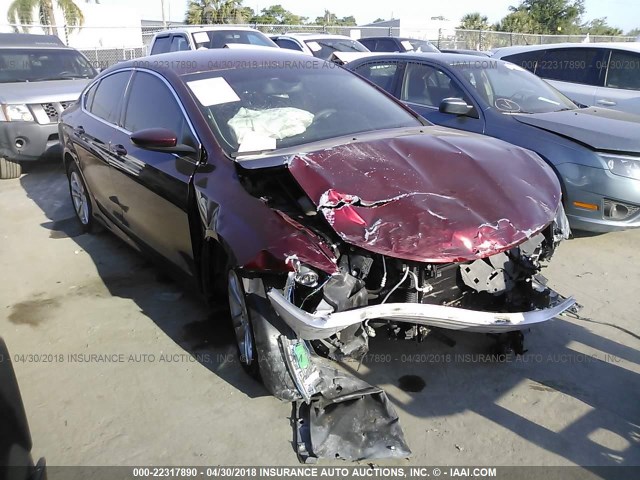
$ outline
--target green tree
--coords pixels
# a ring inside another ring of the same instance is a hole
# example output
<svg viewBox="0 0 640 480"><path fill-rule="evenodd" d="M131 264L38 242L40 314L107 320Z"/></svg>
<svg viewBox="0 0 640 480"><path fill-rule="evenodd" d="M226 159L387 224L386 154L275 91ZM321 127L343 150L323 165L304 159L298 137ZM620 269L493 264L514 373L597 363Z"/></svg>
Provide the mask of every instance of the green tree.
<svg viewBox="0 0 640 480"><path fill-rule="evenodd" d="M524 11L516 11L510 13L506 16L498 23L493 28L498 31L522 33L539 33L539 25Z"/></svg>
<svg viewBox="0 0 640 480"><path fill-rule="evenodd" d="M326 9L323 16L317 17L313 23L315 24L329 26L353 26L358 25L354 16L347 16L339 18L333 13ZM385 20L378 19L376 22Z"/></svg>
<svg viewBox="0 0 640 480"><path fill-rule="evenodd" d="M260 14L251 19L251 23L267 24L290 25L298 25L304 23L306 18L294 14L278 4L279 5L273 5L267 8L262 9Z"/></svg>
<svg viewBox="0 0 640 480"><path fill-rule="evenodd" d="M315 24L324 25L333 25L335 24L337 20L337 16L328 10L326 8L323 16L317 17L316 18L314 22Z"/></svg>
<svg viewBox="0 0 640 480"><path fill-rule="evenodd" d="M581 28L581 33L593 35L600 35L613 36L622 35L622 30L616 27L608 25L606 17L593 19L589 22L585 23Z"/></svg>
<svg viewBox="0 0 640 480"><path fill-rule="evenodd" d="M512 31L524 33L549 34L575 34L580 33L580 19L584 12L584 0L521 0L520 6L509 6L510 13L500 21L500 29L504 31Z"/></svg>
<svg viewBox="0 0 640 480"><path fill-rule="evenodd" d="M9 23L20 24L24 33L28 31L27 25L34 23L33 18L34 12L38 13L39 24L47 26L46 30L50 34L59 35L54 14L54 3L62 11L65 24L72 27L84 25L84 17L80 8L75 4L73 0L14 0L9 6L7 17Z"/></svg>
<svg viewBox="0 0 640 480"><path fill-rule="evenodd" d="M185 22L192 25L207 24L238 23L247 23L253 14L253 10L247 7L242 7L242 0L190 0L188 5Z"/></svg>
<svg viewBox="0 0 640 480"><path fill-rule="evenodd" d="M478 12L465 14L461 19L461 22L458 28L462 29L473 30L486 30L489 28L488 17L482 15Z"/></svg>
<svg viewBox="0 0 640 480"><path fill-rule="evenodd" d="M631 30L625 34L629 36L635 36L633 37L640 36L640 28L635 28Z"/></svg>

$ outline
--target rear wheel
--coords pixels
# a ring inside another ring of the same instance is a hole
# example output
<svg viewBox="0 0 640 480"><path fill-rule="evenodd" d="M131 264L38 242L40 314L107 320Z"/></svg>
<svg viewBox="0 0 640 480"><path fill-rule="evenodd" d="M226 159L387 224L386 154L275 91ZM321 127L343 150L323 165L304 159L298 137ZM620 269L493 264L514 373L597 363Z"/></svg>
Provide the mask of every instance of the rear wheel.
<svg viewBox="0 0 640 480"><path fill-rule="evenodd" d="M244 279L235 270L230 269L228 273L228 288L229 304L236 342L241 364L244 370L255 378L259 379L270 393L281 400L290 401L300 398L297 389L287 368L284 356L279 340L280 335L284 335L288 338L294 338L293 332L282 322L273 309L266 295L265 286L260 278Z"/></svg>
<svg viewBox="0 0 640 480"><path fill-rule="evenodd" d="M90 232L94 225L93 213L88 190L80 173L78 168L75 163L71 162L68 169L68 177L70 194L76 216L82 227L83 231Z"/></svg>
<svg viewBox="0 0 640 480"><path fill-rule="evenodd" d="M20 177L22 169L21 170L21 165L19 162L0 157L0 179L11 179Z"/></svg>

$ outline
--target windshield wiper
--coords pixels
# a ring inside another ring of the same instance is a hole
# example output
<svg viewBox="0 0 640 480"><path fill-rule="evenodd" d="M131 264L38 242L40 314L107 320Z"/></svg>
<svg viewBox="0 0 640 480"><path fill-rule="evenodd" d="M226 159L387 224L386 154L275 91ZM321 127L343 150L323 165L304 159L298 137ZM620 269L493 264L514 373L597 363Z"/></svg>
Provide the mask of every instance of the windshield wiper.
<svg viewBox="0 0 640 480"><path fill-rule="evenodd" d="M58 80L79 79L86 79L90 77L88 76L74 75L62 75L64 76L52 77L45 77L32 80L29 81L53 81Z"/></svg>
<svg viewBox="0 0 640 480"><path fill-rule="evenodd" d="M245 156L256 156L275 151L277 149L265 149L263 150L246 151L238 152L233 152L229 155L234 159L238 157Z"/></svg>

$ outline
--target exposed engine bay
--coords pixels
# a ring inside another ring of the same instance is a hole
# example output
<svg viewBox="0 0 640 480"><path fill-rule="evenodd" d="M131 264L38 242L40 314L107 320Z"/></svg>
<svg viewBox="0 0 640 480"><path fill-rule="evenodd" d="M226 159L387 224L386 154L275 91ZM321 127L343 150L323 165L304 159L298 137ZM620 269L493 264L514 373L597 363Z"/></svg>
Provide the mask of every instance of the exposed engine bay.
<svg viewBox="0 0 640 480"><path fill-rule="evenodd" d="M277 311L301 338L318 341L313 344L318 351L336 358L345 355L357 357L367 352L367 338L375 335L377 329L384 328L394 337L421 340L434 327L457 328L453 325L442 325L438 322L415 323L398 318L364 318L334 332L328 328L326 338L320 333L309 334L295 325L296 319L281 308L283 299L293 308L319 319L338 313L356 311L365 307L402 304L428 305L495 314L533 312L557 306L564 298L546 286L546 279L540 275L540 270L551 257L559 243L569 235L569 228L561 206L554 222L519 245L499 253L471 261L440 263L415 262L371 252L343 241L333 231L326 218L284 170L271 170L270 175L248 176L243 178L244 186L272 207L281 211L326 241L334 255L337 272L327 273L306 264L294 252L284 260L290 272L276 283L270 296ZM505 320L498 330L487 327L485 332L517 330L522 327ZM460 326L462 330L483 331L482 327ZM345 206L334 203L330 207L337 210Z"/></svg>
<svg viewBox="0 0 640 480"><path fill-rule="evenodd" d="M484 195L478 188L468 199L438 185L410 186L403 175L403 182L388 179L387 156L379 156L376 169L365 148L343 147L367 164L356 172L370 178L379 175L377 189L359 187L353 165L347 166L329 150L324 151L323 166L316 156L296 155L284 165L265 168L237 168L244 189L272 210L317 247L311 256L294 247L276 250L285 258L271 258L269 271L245 272L262 278L271 307L292 333L278 335L279 349L292 384L279 392L280 398L295 402L296 450L303 463L318 457L356 459L408 456L410 452L400 428L396 412L383 391L346 372L331 367L327 360L342 360L348 357L361 361L368 351L370 338L382 334L398 339L422 341L428 334L447 341L442 329L490 333L517 355L523 352L522 330L550 319L571 308L576 302L553 291L539 272L553 255L559 243L571 235L561 202L559 189L550 188L536 196L535 188L526 182L525 204L500 208L473 198ZM379 147L401 151L402 144L388 146L390 142ZM420 170L424 165L410 165Z"/></svg>

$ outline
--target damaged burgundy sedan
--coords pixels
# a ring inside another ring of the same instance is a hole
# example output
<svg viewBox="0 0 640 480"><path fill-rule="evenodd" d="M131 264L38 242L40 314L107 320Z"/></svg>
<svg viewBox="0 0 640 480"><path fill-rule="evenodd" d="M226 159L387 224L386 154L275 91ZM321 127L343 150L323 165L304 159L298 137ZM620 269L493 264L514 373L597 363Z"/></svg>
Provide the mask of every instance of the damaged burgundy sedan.
<svg viewBox="0 0 640 480"><path fill-rule="evenodd" d="M533 152L497 140L428 124L391 97L336 65L281 51L218 50L174 53L120 64L102 73L86 89L77 103L63 114L60 129L72 199L80 222L88 231L97 219L130 244L168 262L181 275L194 281L209 300L226 291L242 362L279 399L300 400L300 414L310 416L312 447L299 442L299 453L356 458L408 454L393 410L380 390L332 368L324 359L361 358L377 328L402 338L420 338L436 327L499 334L516 332L559 315L576 303L552 291L538 272L570 230L560 202L562 192L554 172ZM356 426L335 423L336 409L348 407L350 415L373 432L337 445L334 438L348 438ZM358 398L364 403L342 402Z"/></svg>

